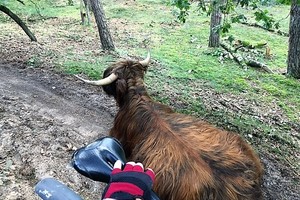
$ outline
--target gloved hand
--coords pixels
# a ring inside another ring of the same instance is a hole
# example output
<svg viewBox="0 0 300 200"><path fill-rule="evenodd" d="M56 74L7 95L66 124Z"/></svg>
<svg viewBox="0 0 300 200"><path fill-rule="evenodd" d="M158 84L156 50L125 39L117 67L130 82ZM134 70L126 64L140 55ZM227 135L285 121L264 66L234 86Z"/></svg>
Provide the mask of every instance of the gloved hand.
<svg viewBox="0 0 300 200"><path fill-rule="evenodd" d="M112 172L110 181L103 194L102 199L110 198L120 200L134 200L136 199L151 200L151 196L152 188L155 176L154 172L150 169L144 170L143 165L140 163L128 162L122 170L122 162L119 160L115 162L113 171Z"/></svg>

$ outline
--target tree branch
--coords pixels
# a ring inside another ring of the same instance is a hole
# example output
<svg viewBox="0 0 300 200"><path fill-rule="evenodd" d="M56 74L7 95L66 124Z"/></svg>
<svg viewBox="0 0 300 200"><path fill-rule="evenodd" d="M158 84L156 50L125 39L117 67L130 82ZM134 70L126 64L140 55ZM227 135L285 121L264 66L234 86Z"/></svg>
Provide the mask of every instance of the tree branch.
<svg viewBox="0 0 300 200"><path fill-rule="evenodd" d="M37 41L36 37L35 36L29 29L21 19L15 14L6 7L2 5L0 5L0 11L4 12L6 14L12 18L24 31L29 37L31 40L32 41Z"/></svg>
<svg viewBox="0 0 300 200"><path fill-rule="evenodd" d="M256 23L242 22L240 22L241 24L254 27L260 28L270 32L275 33L279 35L289 37L289 34L279 30L269 29L266 28Z"/></svg>
<svg viewBox="0 0 300 200"><path fill-rule="evenodd" d="M22 1L20 0L16 0L19 2L24 5L26 4Z"/></svg>
<svg viewBox="0 0 300 200"><path fill-rule="evenodd" d="M268 66L264 64L257 61L251 59L247 59L235 53L229 46L224 43L222 43L219 45L229 53L230 57L232 57L234 61L238 63L240 66L244 67L248 66L256 68L260 68L269 73L274 73Z"/></svg>

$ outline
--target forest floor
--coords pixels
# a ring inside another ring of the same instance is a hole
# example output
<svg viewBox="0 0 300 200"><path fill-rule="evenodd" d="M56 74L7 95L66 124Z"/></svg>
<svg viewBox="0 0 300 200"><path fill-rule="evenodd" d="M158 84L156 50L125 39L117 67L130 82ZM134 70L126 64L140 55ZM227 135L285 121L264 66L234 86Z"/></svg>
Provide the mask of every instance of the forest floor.
<svg viewBox="0 0 300 200"><path fill-rule="evenodd" d="M0 43L0 199L14 200L19 199L39 199L34 193L34 185L43 177L52 176L66 184L86 199L100 199L103 185L85 178L77 173L69 164L72 153L75 149L83 146L108 133L117 110L114 100L106 96L101 89L83 84L72 76L58 71L54 67L55 55L63 54L66 41L54 35L39 37L40 43L32 43L24 36L14 33L2 33ZM277 158L276 154L259 148L259 154L265 166L265 173L263 187L265 199L273 200L295 200L300 199L299 173L289 164ZM95 49L95 55L99 54L97 42L90 41L90 46L82 47L80 42L69 38L67 45L80 51L86 48ZM278 119L262 115L261 104L253 113L272 124L278 124ZM215 106L214 102L219 102L220 94L210 92L209 99L211 106ZM240 98L238 102L233 100L229 107L243 108L245 102ZM55 19L49 21L46 27L63 23ZM254 136L252 143L262 143L261 138ZM202 87L203 91L207 91L206 86L197 85L198 89ZM200 93L201 98L206 99L207 93ZM172 88L165 88L170 90L165 94L172 94ZM295 140L299 137L296 133ZM267 142L273 143L273 139ZM299 152L294 154L299 156Z"/></svg>

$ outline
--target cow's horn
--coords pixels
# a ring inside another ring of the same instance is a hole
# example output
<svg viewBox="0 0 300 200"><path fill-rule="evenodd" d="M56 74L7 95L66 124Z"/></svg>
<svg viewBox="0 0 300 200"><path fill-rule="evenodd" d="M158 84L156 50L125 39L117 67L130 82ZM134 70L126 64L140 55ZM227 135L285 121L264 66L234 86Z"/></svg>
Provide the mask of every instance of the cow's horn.
<svg viewBox="0 0 300 200"><path fill-rule="evenodd" d="M107 85L113 82L118 78L116 74L112 73L111 75L103 79L95 81L89 80L84 79L77 75L74 76L86 83L94 85L99 86Z"/></svg>
<svg viewBox="0 0 300 200"><path fill-rule="evenodd" d="M148 55L147 55L146 59L145 59L141 61L138 62L145 67L147 67L149 65L151 57L150 55L150 51L148 51Z"/></svg>

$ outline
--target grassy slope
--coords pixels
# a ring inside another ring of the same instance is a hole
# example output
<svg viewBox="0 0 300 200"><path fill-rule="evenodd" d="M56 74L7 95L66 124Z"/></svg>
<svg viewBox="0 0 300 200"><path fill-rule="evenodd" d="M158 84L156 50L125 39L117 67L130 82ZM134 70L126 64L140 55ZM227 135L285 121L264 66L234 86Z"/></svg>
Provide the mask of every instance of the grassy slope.
<svg viewBox="0 0 300 200"><path fill-rule="evenodd" d="M155 76L149 75L148 84L150 89L158 93L158 99L167 103L171 103L171 97L164 97L166 91L159 85L165 85L162 83L156 84L162 80L166 81L166 77L171 78L167 83L173 85L172 91L178 94L179 101L190 106L186 109L178 108L182 112L192 113L199 116L204 116L214 123L221 124L227 121L231 123L244 133L250 133L255 129L263 130L263 137L275 136L282 139L287 142L291 142L287 130L277 129L249 115L241 118L240 116L226 116L224 120L223 110L217 111L206 110L205 107L197 97L193 98L189 96L191 89L190 80L200 80L205 82L207 87L222 93L232 93L238 95L241 93L247 93L246 97L254 100L258 100L260 104L268 105L270 101L275 103L284 110L284 114L294 123L298 123L300 119L299 85L299 81L290 79L280 75L271 75L250 69L246 71L242 70L235 63L228 61L221 65L216 58L206 54L209 25L209 19L204 16L199 16L193 11L186 24L182 25L175 22L172 13L172 8L159 3L153 4L153 1L137 1L135 5L113 4L107 3L107 14L110 18L125 19L129 22L129 27L134 26L134 30L130 30L134 35L134 41L125 37L121 40L127 41L126 45L134 48L125 49L131 54L138 54L144 50L143 41L146 40L152 51L153 57L161 63L165 69L165 74L161 74L161 79L154 78L160 73L153 68ZM255 43L261 41L266 41L271 48L273 56L271 60L264 61L274 70L284 69L287 52L288 41L286 37L279 36L275 34L271 34L266 31L239 25L234 25L232 33L237 38ZM278 16L275 9L271 9L278 19L285 18L290 9L284 5L277 8L281 11ZM280 22L283 30L287 30L288 26L287 19ZM195 42L190 41L196 38ZM207 115L207 111L212 113ZM141 46L143 48L135 48Z"/></svg>
<svg viewBox="0 0 300 200"><path fill-rule="evenodd" d="M297 162L297 158L293 152L299 150L298 143L290 136L291 132L290 123L299 124L300 118L300 88L298 80L288 79L281 75L272 75L250 69L246 70L241 69L236 63L227 60L222 64L218 62L217 58L207 53L211 51L207 48L209 29L209 18L193 11L189 17L186 24L178 24L172 14L173 8L167 6L166 1L148 0L124 1L107 1L103 4L116 42L117 51L122 57L128 55L135 55L143 57L146 53L145 47L150 48L157 67L149 69L147 80L149 91L156 99L172 105L179 111L195 115L206 119L219 126L242 133L250 141L262 147L266 146L268 151L273 151L284 159L287 150L291 154L286 157ZM96 27L83 27L73 23L59 24L60 30L56 33L57 25L49 26L47 30L43 30L42 23L32 24L33 29L42 36L48 31L55 36L66 38L66 42L70 41L88 45L87 49L79 49L71 44L58 54L55 55L55 64L60 69L70 73L85 73L94 78L99 77L107 64L116 60L115 56L104 54L100 52L94 52L98 44L95 44ZM257 102L265 107L277 106L289 123L283 126L275 126L246 112L239 114L228 112L226 108L214 109L209 108L207 101L200 94L209 91L226 96L231 95L239 100L240 96L250 102ZM275 71L285 69L288 43L288 39L256 28L251 28L241 25L234 25L231 33L237 38L255 43L261 41L267 41L271 49L272 60L263 60ZM50 7L42 1L39 5L41 13L45 16L57 16L73 22L80 20L78 5L65 7ZM21 14L26 18L37 18L36 11L26 0L27 5L26 9L22 9L17 3L7 5ZM268 8L278 20L287 16L290 7L285 6L279 6L275 8ZM288 18L281 21L282 30L288 31ZM0 15L0 20L10 22L7 18ZM63 46L64 42L56 44ZM275 142L269 144L270 139ZM255 138L251 137L254 132Z"/></svg>

